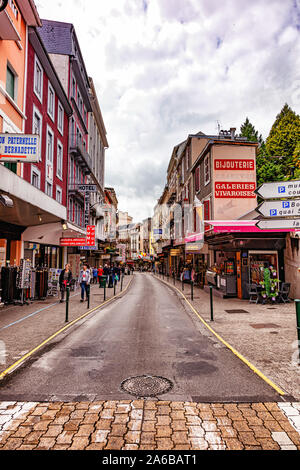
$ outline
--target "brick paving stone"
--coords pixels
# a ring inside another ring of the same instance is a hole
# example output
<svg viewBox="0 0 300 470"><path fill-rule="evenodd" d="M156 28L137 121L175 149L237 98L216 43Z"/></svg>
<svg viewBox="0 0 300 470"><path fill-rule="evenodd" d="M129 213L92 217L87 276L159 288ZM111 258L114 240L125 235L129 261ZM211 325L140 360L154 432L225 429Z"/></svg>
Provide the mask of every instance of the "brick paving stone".
<svg viewBox="0 0 300 470"><path fill-rule="evenodd" d="M213 410L213 416L216 417L228 416L228 411L222 408L217 408Z"/></svg>
<svg viewBox="0 0 300 470"><path fill-rule="evenodd" d="M58 444L64 444L62 445L70 444L72 443L72 439L75 433L74 431L64 431L57 437L56 442Z"/></svg>
<svg viewBox="0 0 300 470"><path fill-rule="evenodd" d="M139 446L139 450L154 450L156 449L156 445L155 443L151 445L149 444L142 444Z"/></svg>
<svg viewBox="0 0 300 470"><path fill-rule="evenodd" d="M106 444L109 433L109 430L98 430L94 432L91 437L91 442L99 444L104 443Z"/></svg>
<svg viewBox="0 0 300 470"><path fill-rule="evenodd" d="M156 402L148 401L149 402L145 402L144 406L144 410L156 410L157 408Z"/></svg>
<svg viewBox="0 0 300 470"><path fill-rule="evenodd" d="M206 411L211 412L211 408L209 404L198 403L196 407L201 411Z"/></svg>
<svg viewBox="0 0 300 470"><path fill-rule="evenodd" d="M94 426L89 424L81 424L78 431L75 435L75 437L87 437L91 435L94 431Z"/></svg>
<svg viewBox="0 0 300 470"><path fill-rule="evenodd" d="M170 450L181 450L179 451L186 450L191 450L191 446L189 445L177 445L172 449Z"/></svg>
<svg viewBox="0 0 300 470"><path fill-rule="evenodd" d="M89 444L89 439L86 437L76 437L76 435L73 439L73 441L71 447L70 446L69 450L84 450Z"/></svg>
<svg viewBox="0 0 300 470"><path fill-rule="evenodd" d="M139 444L139 443L141 440L141 435L142 435L141 431L129 431L126 433L124 433L124 438L126 443L129 444Z"/></svg>
<svg viewBox="0 0 300 470"><path fill-rule="evenodd" d="M99 414L102 410L103 408L103 404L98 402L99 403L93 403L89 404L89 407L87 411L87 414L91 413L95 413Z"/></svg>
<svg viewBox="0 0 300 470"><path fill-rule="evenodd" d="M158 415L157 418L157 426L165 426L170 425L171 421L171 419L169 415Z"/></svg>
<svg viewBox="0 0 300 470"><path fill-rule="evenodd" d="M176 410L177 411L172 411L170 414L171 419L174 420L185 420L186 417L185 416L184 411Z"/></svg>
<svg viewBox="0 0 300 470"><path fill-rule="evenodd" d="M114 418L114 409L108 408L104 408L100 413L100 417L103 419L110 419Z"/></svg>
<svg viewBox="0 0 300 470"><path fill-rule="evenodd" d="M257 439L260 444L262 448L262 450L280 450L280 446L274 440L270 438L259 438Z"/></svg>
<svg viewBox="0 0 300 470"><path fill-rule="evenodd" d="M300 446L300 436L298 432L297 431L289 432L288 430L287 434L292 441L295 445Z"/></svg>
<svg viewBox="0 0 300 470"><path fill-rule="evenodd" d="M54 425L59 423L55 423L51 420L43 420L37 423L33 426L33 430L38 431L46 431L48 428L50 424L52 424Z"/></svg>
<svg viewBox="0 0 300 470"><path fill-rule="evenodd" d="M125 433L126 435L127 430L127 426L124 424L112 424L110 435L114 437L122 437Z"/></svg>
<svg viewBox="0 0 300 470"><path fill-rule="evenodd" d="M139 448L138 444L125 444L125 445L122 449L122 450L126 450L131 451L138 450Z"/></svg>
<svg viewBox="0 0 300 470"><path fill-rule="evenodd" d="M279 421L279 423L283 431L287 432L291 432L295 431L295 428L286 420L284 421Z"/></svg>
<svg viewBox="0 0 300 470"><path fill-rule="evenodd" d="M127 414L117 414L113 417L109 419L107 418L106 420L110 422L113 420L114 420L114 424L126 424L129 420L129 415Z"/></svg>
<svg viewBox="0 0 300 470"><path fill-rule="evenodd" d="M88 410L90 406L90 403L88 402L81 402L76 405L76 409L83 410L89 411Z"/></svg>
<svg viewBox="0 0 300 470"><path fill-rule="evenodd" d="M170 437L172 433L172 429L171 427L166 425L167 426L157 426L156 430L156 434L157 438Z"/></svg>
<svg viewBox="0 0 300 470"><path fill-rule="evenodd" d="M279 422L278 422L274 420L272 421L266 421L265 420L264 425L269 431L274 432L282 432L283 430Z"/></svg>
<svg viewBox="0 0 300 470"><path fill-rule="evenodd" d="M15 450L19 448L23 443L23 439L21 438L8 438L4 446L0 449L3 450Z"/></svg>
<svg viewBox="0 0 300 470"><path fill-rule="evenodd" d="M64 430L66 431L77 431L79 428L81 421L80 419L73 419L64 424Z"/></svg>
<svg viewBox="0 0 300 470"><path fill-rule="evenodd" d="M176 444L189 444L189 441L187 436L187 432L179 431L174 431L172 434L172 440L176 446Z"/></svg>
<svg viewBox="0 0 300 470"><path fill-rule="evenodd" d="M144 421L141 425L141 427L142 431L154 432L156 431L155 424L156 426L156 421Z"/></svg>
<svg viewBox="0 0 300 470"><path fill-rule="evenodd" d="M206 432L205 435L205 440L210 444L222 444L223 442L221 437L221 433L219 432Z"/></svg>
<svg viewBox="0 0 300 470"><path fill-rule="evenodd" d="M182 420L174 420L171 422L171 426L174 431L185 431L186 429L186 421Z"/></svg>
<svg viewBox="0 0 300 470"><path fill-rule="evenodd" d="M201 425L203 429L207 432L213 432L217 431L217 426L215 422L209 421L203 421Z"/></svg>
<svg viewBox="0 0 300 470"><path fill-rule="evenodd" d="M184 402L172 402L170 405L170 406L172 410L176 410L183 411L184 409Z"/></svg>
<svg viewBox="0 0 300 470"><path fill-rule="evenodd" d="M31 451L35 449L37 447L34 445L26 445L25 444L21 445L18 449L18 451Z"/></svg>
<svg viewBox="0 0 300 470"><path fill-rule="evenodd" d="M96 426L95 426L97 430L110 430L112 425L113 420L103 419L99 419L99 420L96 424Z"/></svg>
<svg viewBox="0 0 300 470"><path fill-rule="evenodd" d="M81 423L84 424L95 424L99 419L99 415L94 413L87 413Z"/></svg>
<svg viewBox="0 0 300 470"><path fill-rule="evenodd" d="M84 417L86 413L86 410L80 410L82 409L77 410L77 409L70 414L70 419L72 420L74 419L79 420L77 419L83 420Z"/></svg>
<svg viewBox="0 0 300 470"><path fill-rule="evenodd" d="M111 409L115 410L117 406L116 402L114 401L105 401L103 405L105 409Z"/></svg>
<svg viewBox="0 0 300 470"><path fill-rule="evenodd" d="M124 442L123 438L119 437L109 437L107 441L107 446L106 444L105 449L110 450L119 450L123 447L125 442Z"/></svg>
<svg viewBox="0 0 300 470"><path fill-rule="evenodd" d="M224 403L224 408L229 411L238 411L238 405L234 403L226 403L225 405Z"/></svg>
<svg viewBox="0 0 300 470"><path fill-rule="evenodd" d="M196 437L194 438L200 437L204 437L205 433L205 430L200 426L188 426L188 434L189 438L191 438Z"/></svg>
<svg viewBox="0 0 300 470"><path fill-rule="evenodd" d="M251 405L252 409L253 409L260 412L267 412L267 409L263 403L252 403Z"/></svg>
<svg viewBox="0 0 300 470"><path fill-rule="evenodd" d="M133 409L143 409L144 407L144 401L142 400L136 400L131 403L132 410Z"/></svg>
<svg viewBox="0 0 300 470"><path fill-rule="evenodd" d="M44 435L44 437L57 437L59 435L63 432L63 425L50 425L47 431Z"/></svg>
<svg viewBox="0 0 300 470"><path fill-rule="evenodd" d="M195 425L200 426L202 422L201 418L199 416L195 416L190 415L186 416L186 421L188 425Z"/></svg>
<svg viewBox="0 0 300 470"><path fill-rule="evenodd" d="M249 426L258 426L263 425L263 420L262 420L256 416L247 416L246 418L246 422L247 420Z"/></svg>
<svg viewBox="0 0 300 470"><path fill-rule="evenodd" d="M200 411L199 415L202 420L205 421L203 420L207 421L211 420L212 421L216 421L216 418L214 416L212 412L206 412Z"/></svg>
<svg viewBox="0 0 300 470"><path fill-rule="evenodd" d="M171 408L169 406L159 405L157 408L157 414L160 415L169 415L171 411Z"/></svg>
<svg viewBox="0 0 300 470"><path fill-rule="evenodd" d="M38 444L35 448L37 450L48 450L52 449L55 445L56 444L56 440L54 438L46 437L41 437Z"/></svg>
<svg viewBox="0 0 300 470"><path fill-rule="evenodd" d="M232 420L227 417L218 417L216 418L217 422L217 425L220 426L231 426L232 424Z"/></svg>
<svg viewBox="0 0 300 470"><path fill-rule="evenodd" d="M36 444L36 446L39 442L39 440L44 433L43 431L33 431L25 437L23 441L26 444Z"/></svg>
<svg viewBox="0 0 300 470"><path fill-rule="evenodd" d="M264 438L271 437L271 433L268 429L263 426L251 426L251 429L254 433L255 438Z"/></svg>
<svg viewBox="0 0 300 470"><path fill-rule="evenodd" d="M44 413L41 415L41 419L44 420L51 420L55 419L56 416L59 411L58 409L53 409L55 410L48 410Z"/></svg>
<svg viewBox="0 0 300 470"><path fill-rule="evenodd" d="M90 451L98 451L103 450L106 444L104 443L100 444L102 443L92 443L88 445L85 450Z"/></svg>
<svg viewBox="0 0 300 470"><path fill-rule="evenodd" d="M145 409L147 410L144 410L143 418L144 420L148 420L152 421L155 420L156 416L156 410L151 410Z"/></svg>
<svg viewBox="0 0 300 470"><path fill-rule="evenodd" d="M132 420L138 420L143 418L143 410L141 409L133 409L130 413L129 415Z"/></svg>
<svg viewBox="0 0 300 470"><path fill-rule="evenodd" d="M253 432L246 432L242 431L238 433L238 438L241 440L244 445L254 445L252 446L260 445L260 441L256 440Z"/></svg>
<svg viewBox="0 0 300 470"><path fill-rule="evenodd" d="M174 445L171 439L169 438L157 438L156 442L157 450L172 450L174 446Z"/></svg>
<svg viewBox="0 0 300 470"><path fill-rule="evenodd" d="M191 438L190 440L191 450L207 450L209 446L207 441L203 438Z"/></svg>
<svg viewBox="0 0 300 470"><path fill-rule="evenodd" d="M280 409L277 403L273 403L267 402L265 403L264 404L264 405L267 409L269 411L276 411L274 412L280 411Z"/></svg>
<svg viewBox="0 0 300 470"><path fill-rule="evenodd" d="M23 438L25 437L32 432L32 429L30 427L26 426L19 426L19 427L15 433L14 432L13 437L18 438Z"/></svg>
<svg viewBox="0 0 300 470"><path fill-rule="evenodd" d="M233 420L237 421L240 420L244 420L244 418L243 414L239 411L228 411L228 417Z"/></svg>
<svg viewBox="0 0 300 470"><path fill-rule="evenodd" d="M218 429L221 433L222 438L236 438L237 436L237 430L235 429L231 426L218 426Z"/></svg>
<svg viewBox="0 0 300 470"><path fill-rule="evenodd" d="M190 405L186 405L188 406L185 406L185 415L191 415L198 416L198 412L197 408Z"/></svg>
<svg viewBox="0 0 300 470"><path fill-rule="evenodd" d="M238 450L243 450L244 448L243 444L237 439L235 438L224 438L224 440L226 447L227 450L233 450L231 451Z"/></svg>
<svg viewBox="0 0 300 470"><path fill-rule="evenodd" d="M117 414L121 414L128 413L131 409L131 408L130 404L118 404L116 409L115 411L115 415Z"/></svg>
<svg viewBox="0 0 300 470"><path fill-rule="evenodd" d="M48 407L43 406L39 406L39 404L31 414L32 415L40 416L44 414L48 409Z"/></svg>
<svg viewBox="0 0 300 470"><path fill-rule="evenodd" d="M243 420L245 421L234 421L233 420L232 425L238 432L242 431L247 432L251 432L251 430L247 423L247 421Z"/></svg>
<svg viewBox="0 0 300 470"><path fill-rule="evenodd" d="M143 420L132 420L127 423L127 427L129 431L141 431L142 427ZM144 424L148 423L150 421L144 421ZM152 423L151 421L150 423ZM145 428L144 430L146 430Z"/></svg>
<svg viewBox="0 0 300 470"><path fill-rule="evenodd" d="M141 435L141 441L140 439L141 444L155 444L155 433L153 432L142 432Z"/></svg>

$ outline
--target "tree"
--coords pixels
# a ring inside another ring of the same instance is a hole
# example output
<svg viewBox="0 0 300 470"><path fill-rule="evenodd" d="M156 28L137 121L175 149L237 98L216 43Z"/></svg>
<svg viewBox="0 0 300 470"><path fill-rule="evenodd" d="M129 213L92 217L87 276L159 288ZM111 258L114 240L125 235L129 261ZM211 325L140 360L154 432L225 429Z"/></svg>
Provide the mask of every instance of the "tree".
<svg viewBox="0 0 300 470"><path fill-rule="evenodd" d="M257 171L257 181L258 187L265 182L275 181L283 179L285 174L283 166L280 161L277 161L271 158L266 148L266 145L261 134L256 130L254 126L247 117L244 123L241 127L240 137L247 137L248 140L252 142L257 142L259 145L257 153L256 163Z"/></svg>
<svg viewBox="0 0 300 470"><path fill-rule="evenodd" d="M286 175L287 180L293 176L293 171L292 171L295 155L295 150L300 141L300 116L295 113L286 103L281 111L277 116L266 142L266 148L269 155L273 157L281 158L281 162L287 168Z"/></svg>

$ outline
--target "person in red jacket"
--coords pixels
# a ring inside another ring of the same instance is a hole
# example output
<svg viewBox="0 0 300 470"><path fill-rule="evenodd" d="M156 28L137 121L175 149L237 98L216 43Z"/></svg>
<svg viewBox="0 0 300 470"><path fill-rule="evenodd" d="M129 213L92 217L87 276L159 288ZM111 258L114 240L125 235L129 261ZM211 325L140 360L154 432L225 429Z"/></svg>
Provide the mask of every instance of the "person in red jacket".
<svg viewBox="0 0 300 470"><path fill-rule="evenodd" d="M101 265L98 269L98 282L100 285L100 279L102 275L103 277L103 269Z"/></svg>

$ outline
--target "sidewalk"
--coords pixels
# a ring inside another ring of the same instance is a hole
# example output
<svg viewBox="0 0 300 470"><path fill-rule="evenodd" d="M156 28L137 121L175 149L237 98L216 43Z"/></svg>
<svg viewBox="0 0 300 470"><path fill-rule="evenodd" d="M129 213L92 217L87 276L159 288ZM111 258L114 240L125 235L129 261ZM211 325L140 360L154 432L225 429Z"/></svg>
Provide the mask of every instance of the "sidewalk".
<svg viewBox="0 0 300 470"><path fill-rule="evenodd" d="M300 397L300 366L296 364L299 358L295 303L267 305L249 303L249 301L236 299L224 299L213 295L214 321L211 323L210 294L199 288L194 286L194 301L191 300L191 288L189 284L185 284L183 293L205 322L228 343L285 392L299 401ZM214 339L214 335L207 329L194 313L191 313L191 317L202 334L210 335ZM174 287L173 279L156 275L157 278ZM176 281L176 288L182 292L182 282Z"/></svg>
<svg viewBox="0 0 300 470"><path fill-rule="evenodd" d="M68 323L65 322L66 318L66 303L60 303L58 297L50 297L43 301L35 301L29 305L19 306L11 305L0 309L0 374L33 349L35 348L57 332L83 315L104 303L104 288L99 289L99 285L91 285L90 308L87 308L87 302L80 303L80 289L70 293ZM114 297L114 288L106 288L106 301ZM123 291L124 293L133 276L124 276ZM116 287L116 296L121 293L121 285L119 281Z"/></svg>

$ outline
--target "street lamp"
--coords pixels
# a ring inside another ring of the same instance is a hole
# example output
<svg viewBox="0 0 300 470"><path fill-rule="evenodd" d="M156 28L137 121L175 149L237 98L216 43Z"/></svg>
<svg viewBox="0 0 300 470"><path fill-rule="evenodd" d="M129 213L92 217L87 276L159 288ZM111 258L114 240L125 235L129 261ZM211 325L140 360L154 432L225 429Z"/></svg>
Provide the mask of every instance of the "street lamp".
<svg viewBox="0 0 300 470"><path fill-rule="evenodd" d="M14 206L13 200L8 197L8 196L1 194L0 195L0 202L4 207L13 208ZM0 1L1 3L1 0Z"/></svg>

